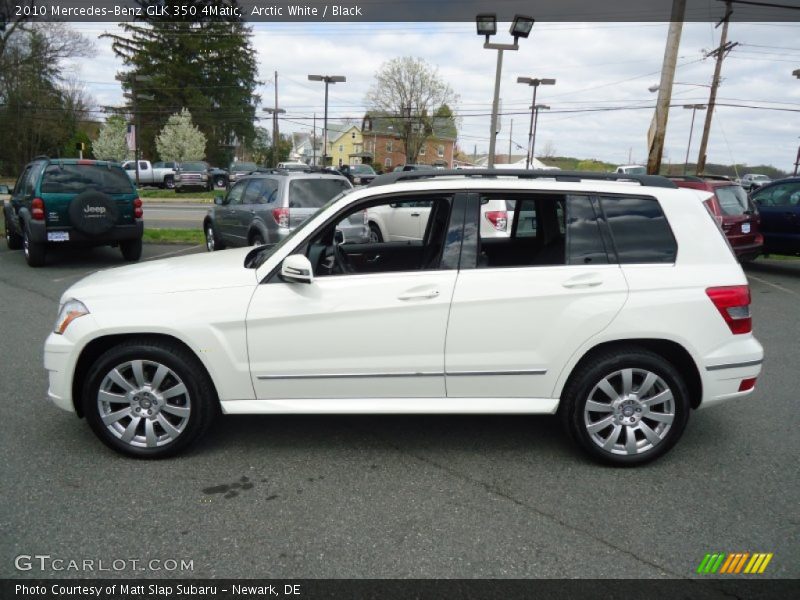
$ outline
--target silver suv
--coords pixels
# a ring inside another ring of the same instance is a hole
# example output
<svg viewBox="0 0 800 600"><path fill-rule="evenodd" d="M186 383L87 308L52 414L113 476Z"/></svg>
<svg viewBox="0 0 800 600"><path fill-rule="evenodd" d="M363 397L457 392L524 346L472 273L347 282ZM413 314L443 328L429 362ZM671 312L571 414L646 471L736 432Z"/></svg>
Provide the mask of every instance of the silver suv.
<svg viewBox="0 0 800 600"><path fill-rule="evenodd" d="M352 190L350 182L343 176L329 174L277 171L270 173L252 174L237 181L226 194L215 197L215 204L204 219L204 229L208 251L252 245L271 245L276 244L333 198ZM365 242L369 240L366 210L361 218L357 218L340 228L340 234L349 242Z"/></svg>

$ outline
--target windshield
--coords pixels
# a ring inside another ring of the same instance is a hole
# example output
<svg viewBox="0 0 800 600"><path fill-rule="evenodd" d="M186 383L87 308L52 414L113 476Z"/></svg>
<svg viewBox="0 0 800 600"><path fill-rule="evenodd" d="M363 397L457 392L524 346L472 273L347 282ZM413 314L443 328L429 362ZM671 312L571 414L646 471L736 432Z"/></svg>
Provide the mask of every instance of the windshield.
<svg viewBox="0 0 800 600"><path fill-rule="evenodd" d="M180 170L185 171L203 171L207 170L206 164L201 162L187 162L189 163L184 163L180 165Z"/></svg>
<svg viewBox="0 0 800 600"><path fill-rule="evenodd" d="M233 163L230 169L232 171L254 171L258 169L258 167L255 163L249 162L236 162L238 163Z"/></svg>
<svg viewBox="0 0 800 600"><path fill-rule="evenodd" d="M114 166L67 164L63 165L51 164L46 168L40 190L42 194L78 194L89 190L98 191L108 194L129 194L134 193L133 185L130 178L120 167Z"/></svg>
<svg viewBox="0 0 800 600"><path fill-rule="evenodd" d="M362 164L351 167L351 171L358 174L375 174L375 172L371 166Z"/></svg>
<svg viewBox="0 0 800 600"><path fill-rule="evenodd" d="M646 174L646 168L644 167L627 167L622 169L625 174L631 174L635 175L642 174Z"/></svg>
<svg viewBox="0 0 800 600"><path fill-rule="evenodd" d="M314 218L309 218L295 228L284 238L273 246L261 246L257 247L246 256L244 266L247 268L259 269L264 263L264 262L278 250L287 244L307 228ZM332 205L341 198L353 191L353 188L348 188L332 198L319 208L319 213Z"/></svg>
<svg viewBox="0 0 800 600"><path fill-rule="evenodd" d="M328 178L320 179L309 178L305 179L296 179L291 182L289 188L289 208L319 208L334 196L336 196L346 189L350 189L349 183L344 178Z"/></svg>
<svg viewBox="0 0 800 600"><path fill-rule="evenodd" d="M753 180L758 181L769 181L769 177L768 177L764 175L754 175L752 178Z"/></svg>
<svg viewBox="0 0 800 600"><path fill-rule="evenodd" d="M721 209L724 215L731 216L740 216L749 210L747 194L742 187L738 186L730 186L720 187L716 189L716 195Z"/></svg>

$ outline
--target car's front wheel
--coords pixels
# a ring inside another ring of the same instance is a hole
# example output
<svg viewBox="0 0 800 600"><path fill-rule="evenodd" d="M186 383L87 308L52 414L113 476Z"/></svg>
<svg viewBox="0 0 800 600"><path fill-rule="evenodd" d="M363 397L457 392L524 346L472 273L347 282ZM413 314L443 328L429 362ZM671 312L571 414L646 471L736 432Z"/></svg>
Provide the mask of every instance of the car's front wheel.
<svg viewBox="0 0 800 600"><path fill-rule="evenodd" d="M206 243L206 247L209 252L225 249L225 245L219 238L215 231L213 224L211 222L207 222L204 227L204 231Z"/></svg>
<svg viewBox="0 0 800 600"><path fill-rule="evenodd" d="M143 247L142 239L126 241L120 243L120 248L124 261L133 262L137 261L141 258Z"/></svg>
<svg viewBox="0 0 800 600"><path fill-rule="evenodd" d="M82 408L93 431L107 445L118 452L139 458L162 458L179 452L200 437L208 428L217 412L218 403L213 390L213 385L203 367L193 355L180 345L156 339L142 339L124 342L102 355L92 367L83 387Z"/></svg>
<svg viewBox="0 0 800 600"><path fill-rule="evenodd" d="M690 406L688 390L680 373L663 357L643 348L629 347L602 353L585 362L571 378L562 395L561 417L571 437L593 458L617 466L631 466L646 463L664 454L678 441L688 421Z"/></svg>
<svg viewBox="0 0 800 600"><path fill-rule="evenodd" d="M370 243L379 243L383 242L383 238L380 229L377 224L373 223L369 223L369 239Z"/></svg>

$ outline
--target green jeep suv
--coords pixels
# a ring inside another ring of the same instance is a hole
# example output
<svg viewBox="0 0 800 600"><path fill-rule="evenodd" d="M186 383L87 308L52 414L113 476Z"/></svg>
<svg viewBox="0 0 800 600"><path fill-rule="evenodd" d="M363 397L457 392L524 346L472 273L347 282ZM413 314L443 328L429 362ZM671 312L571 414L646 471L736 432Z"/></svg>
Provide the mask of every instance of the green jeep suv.
<svg viewBox="0 0 800 600"><path fill-rule="evenodd" d="M136 261L141 257L143 229L141 201L132 182L120 165L103 161L68 159L52 159L41 156L27 165L11 191L11 201L4 204L6 238L9 249L23 248L27 263L33 267L43 266L48 252L65 245L99 246L104 245L119 246L125 260Z"/></svg>

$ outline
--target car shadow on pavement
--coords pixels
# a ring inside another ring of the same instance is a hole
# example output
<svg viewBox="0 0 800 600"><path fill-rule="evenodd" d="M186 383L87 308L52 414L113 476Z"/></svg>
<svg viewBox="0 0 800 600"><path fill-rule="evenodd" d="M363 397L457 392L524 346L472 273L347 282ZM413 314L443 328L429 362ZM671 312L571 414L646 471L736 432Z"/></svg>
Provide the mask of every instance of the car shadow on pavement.
<svg viewBox="0 0 800 600"><path fill-rule="evenodd" d="M743 265L746 272L761 273L766 273L776 275L782 275L800 278L800 260L778 260L761 259Z"/></svg>
<svg viewBox="0 0 800 600"><path fill-rule="evenodd" d="M97 268L121 266L128 264L133 264L124 260L118 248L104 247L91 248L71 247L58 248L58 251L48 252L44 268ZM20 250L3 253L9 256L18 259L21 265L25 263L24 253Z"/></svg>

